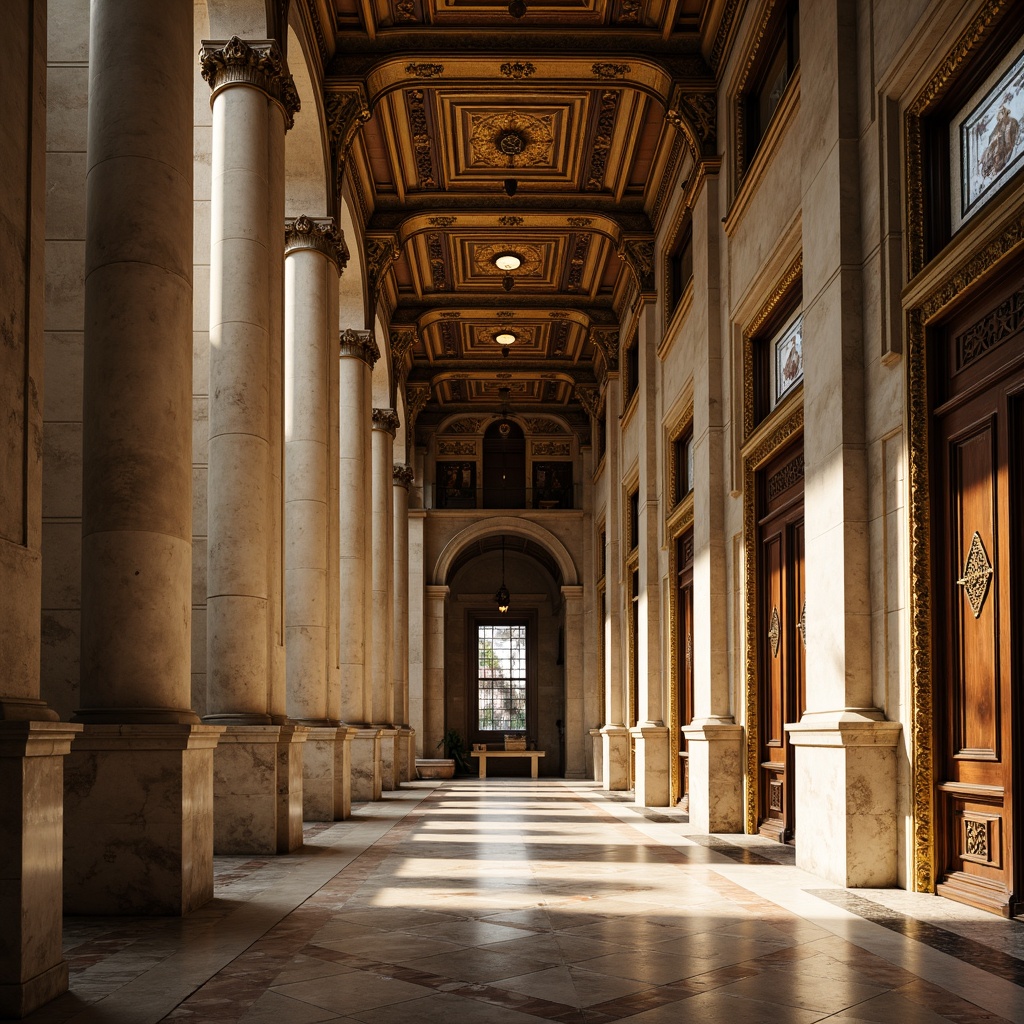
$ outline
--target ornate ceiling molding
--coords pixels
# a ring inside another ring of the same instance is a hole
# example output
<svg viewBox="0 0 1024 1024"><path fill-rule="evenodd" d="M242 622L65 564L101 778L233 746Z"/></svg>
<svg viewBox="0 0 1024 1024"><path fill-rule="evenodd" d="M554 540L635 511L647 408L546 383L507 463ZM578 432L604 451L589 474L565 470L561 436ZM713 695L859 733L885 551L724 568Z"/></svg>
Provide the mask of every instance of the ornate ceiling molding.
<svg viewBox="0 0 1024 1024"><path fill-rule="evenodd" d="M640 293L646 297L652 297L656 294L655 275L655 249L653 240L649 239L625 239L615 255L626 264L632 273Z"/></svg>
<svg viewBox="0 0 1024 1024"><path fill-rule="evenodd" d="M715 91L693 91L688 86L677 85L674 90L665 117L672 126L682 132L696 163L717 156L717 101Z"/></svg>
<svg viewBox="0 0 1024 1024"><path fill-rule="evenodd" d="M339 202L344 180L345 164L349 150L359 128L372 118L371 111L364 92L360 87L349 87L344 89L330 88L325 91L325 104L326 124L331 155L334 197L335 204Z"/></svg>
<svg viewBox="0 0 1024 1024"><path fill-rule="evenodd" d="M384 237L367 237L365 241L365 249L368 285L375 303L386 276L393 263L401 257L401 250L392 237L388 236Z"/></svg>

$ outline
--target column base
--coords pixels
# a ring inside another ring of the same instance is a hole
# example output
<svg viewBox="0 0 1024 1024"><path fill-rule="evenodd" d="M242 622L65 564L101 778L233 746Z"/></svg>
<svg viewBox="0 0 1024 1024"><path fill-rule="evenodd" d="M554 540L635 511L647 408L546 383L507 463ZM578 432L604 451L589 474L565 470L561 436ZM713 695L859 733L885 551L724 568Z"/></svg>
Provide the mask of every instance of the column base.
<svg viewBox="0 0 1024 1024"><path fill-rule="evenodd" d="M588 731L591 739L591 765L590 763L591 776L595 782L601 782L603 778L603 743L602 734L600 729L592 729Z"/></svg>
<svg viewBox="0 0 1024 1024"><path fill-rule="evenodd" d="M399 754L398 758L399 768L399 781L403 783L408 782L415 776L415 731L407 725L400 728L397 742Z"/></svg>
<svg viewBox="0 0 1024 1024"><path fill-rule="evenodd" d="M296 848L296 820L298 843L301 847L301 749L295 746L306 739L302 727L231 725L225 727L214 757L214 847L217 854L253 854L272 855Z"/></svg>
<svg viewBox="0 0 1024 1024"><path fill-rule="evenodd" d="M213 897L214 750L224 729L207 725L110 725L87 725L75 741L65 766L64 793L64 907L66 913L106 915L182 915L197 909Z"/></svg>
<svg viewBox="0 0 1024 1024"><path fill-rule="evenodd" d="M742 833L744 829L744 806L743 727L721 719L703 719L682 728L689 757L689 824L704 833Z"/></svg>
<svg viewBox="0 0 1024 1024"><path fill-rule="evenodd" d="M841 886L878 888L897 885L898 856L896 770L896 747L902 727L899 723L881 720L881 712L874 709L848 709L837 712L805 714L800 722L785 726L791 743L795 747L796 865Z"/></svg>
<svg viewBox="0 0 1024 1024"><path fill-rule="evenodd" d="M3 809L5 851L0 863L0 1018L21 1018L68 989L68 967L62 956L62 931L63 781L64 761L81 726L53 721L0 720L0 805Z"/></svg>
<svg viewBox="0 0 1024 1024"><path fill-rule="evenodd" d="M381 787L382 791L393 791L399 787L400 783L397 745L399 730L392 726L380 725L380 765Z"/></svg>
<svg viewBox="0 0 1024 1024"><path fill-rule="evenodd" d="M380 757L380 729L372 726L356 726L351 741L351 802L362 803L381 799L382 791Z"/></svg>
<svg viewBox="0 0 1024 1024"><path fill-rule="evenodd" d="M603 788L609 791L624 791L629 789L629 731L623 726L605 726L600 731L602 742L602 776Z"/></svg>
<svg viewBox="0 0 1024 1024"><path fill-rule="evenodd" d="M357 731L354 727L342 726L337 729L337 738L334 749L334 820L346 820L351 816L352 794L352 740Z"/></svg>
<svg viewBox="0 0 1024 1024"><path fill-rule="evenodd" d="M330 725L308 725L303 754L302 799L303 821L335 821L335 778L336 744L339 740L339 727Z"/></svg>
<svg viewBox="0 0 1024 1024"><path fill-rule="evenodd" d="M634 783L635 801L638 805L650 807L664 807L669 805L670 798L669 743L669 730L666 726L645 724L631 728L629 732L635 742L635 778Z"/></svg>

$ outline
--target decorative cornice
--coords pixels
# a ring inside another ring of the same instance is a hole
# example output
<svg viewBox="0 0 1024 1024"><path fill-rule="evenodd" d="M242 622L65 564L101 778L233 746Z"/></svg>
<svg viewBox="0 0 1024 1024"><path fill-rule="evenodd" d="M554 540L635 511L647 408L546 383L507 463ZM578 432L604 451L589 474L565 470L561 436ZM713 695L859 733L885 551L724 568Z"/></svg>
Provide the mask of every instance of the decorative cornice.
<svg viewBox="0 0 1024 1024"><path fill-rule="evenodd" d="M340 273L346 266L350 255L341 230L336 228L334 218L310 218L303 215L296 218L288 218L285 222L285 255L297 250L310 249L321 253L334 263Z"/></svg>
<svg viewBox="0 0 1024 1024"><path fill-rule="evenodd" d="M595 419L599 419L601 410L601 400L599 387L596 385L590 385L576 384L574 388L574 392L580 403L591 417Z"/></svg>
<svg viewBox="0 0 1024 1024"><path fill-rule="evenodd" d="M372 427L374 430L385 431L394 437L400 424L399 418L395 410L390 408L374 408L372 411Z"/></svg>
<svg viewBox="0 0 1024 1024"><path fill-rule="evenodd" d="M647 295L653 295L656 289L655 284L655 256L654 241L647 239L625 239L617 252L617 257L625 263L632 272L641 293Z"/></svg>
<svg viewBox="0 0 1024 1024"><path fill-rule="evenodd" d="M400 463L395 463L393 467L393 483L407 489L411 484L414 477L414 470L411 465Z"/></svg>
<svg viewBox="0 0 1024 1024"><path fill-rule="evenodd" d="M360 358L372 368L380 356L379 349L371 331L363 330L346 329L340 332L339 345L339 356Z"/></svg>
<svg viewBox="0 0 1024 1024"><path fill-rule="evenodd" d="M202 77L209 83L214 96L225 87L238 84L249 85L259 89L281 104L285 112L286 130L293 126L295 114L301 109L298 93L276 40L257 40L247 42L234 35L227 41L203 40L199 54Z"/></svg>
<svg viewBox="0 0 1024 1024"><path fill-rule="evenodd" d="M406 383L405 387L406 403L406 413L409 426L409 437L413 436L416 420L429 400L433 384L427 383Z"/></svg>
<svg viewBox="0 0 1024 1024"><path fill-rule="evenodd" d="M592 344L603 353L607 370L614 370L618 368L619 348L619 332L617 328L607 329L592 327L589 333L589 339Z"/></svg>

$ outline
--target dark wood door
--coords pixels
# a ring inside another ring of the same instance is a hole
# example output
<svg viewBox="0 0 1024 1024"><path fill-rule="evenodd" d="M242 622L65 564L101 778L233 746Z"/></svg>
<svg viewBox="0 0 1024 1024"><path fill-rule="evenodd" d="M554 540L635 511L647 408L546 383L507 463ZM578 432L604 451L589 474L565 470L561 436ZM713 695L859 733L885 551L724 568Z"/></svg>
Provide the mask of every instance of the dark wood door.
<svg viewBox="0 0 1024 1024"><path fill-rule="evenodd" d="M691 528L676 539L677 590L676 599L676 683L677 689L675 705L678 716L676 727L680 729L692 722L694 693L693 680L693 532ZM676 800L688 809L689 784L688 755L685 738L679 733L680 770L679 775L679 790L675 795Z"/></svg>
<svg viewBox="0 0 1024 1024"><path fill-rule="evenodd" d="M517 424L507 420L502 420L491 425L485 433L483 445L483 508L517 509L526 507L526 450L524 434Z"/></svg>
<svg viewBox="0 0 1024 1024"><path fill-rule="evenodd" d="M1022 564L1024 501L1024 330L1024 295L1017 276L967 307L934 342L933 381L934 407L933 477L940 486L933 490L935 577L934 583L937 735L941 757L937 758L940 893L1007 916L1022 910L1021 824L1014 810L1015 793L1020 791L1020 766L1014 758L1021 740Z"/></svg>
<svg viewBox="0 0 1024 1024"><path fill-rule="evenodd" d="M796 831L792 749L784 726L799 720L806 706L804 633L805 609L804 582L803 460L802 444L791 446L774 458L758 477L760 580L758 620L760 791L759 828L761 834L785 842L793 840Z"/></svg>

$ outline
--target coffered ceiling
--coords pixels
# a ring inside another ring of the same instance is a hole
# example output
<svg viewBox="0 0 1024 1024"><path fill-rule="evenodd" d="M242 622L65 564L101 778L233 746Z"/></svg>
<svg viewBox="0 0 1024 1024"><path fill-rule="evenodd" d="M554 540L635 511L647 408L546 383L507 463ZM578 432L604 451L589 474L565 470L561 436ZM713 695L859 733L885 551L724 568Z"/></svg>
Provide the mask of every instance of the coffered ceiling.
<svg viewBox="0 0 1024 1024"><path fill-rule="evenodd" d="M715 74L735 18L736 0L526 0L526 15L515 19L506 0L308 0L310 11L332 30L324 55L326 104L336 174L354 200L365 236L368 276L376 311L398 342L400 368L422 431L454 412L496 410L506 386L514 410L524 413L558 412L586 435L600 383L618 355L617 325L632 296L654 289L651 241L665 208L669 182L686 173L686 165L716 153L714 106ZM515 253L520 265L510 272L497 268L495 257ZM516 338L507 355L494 338L503 331Z"/></svg>

